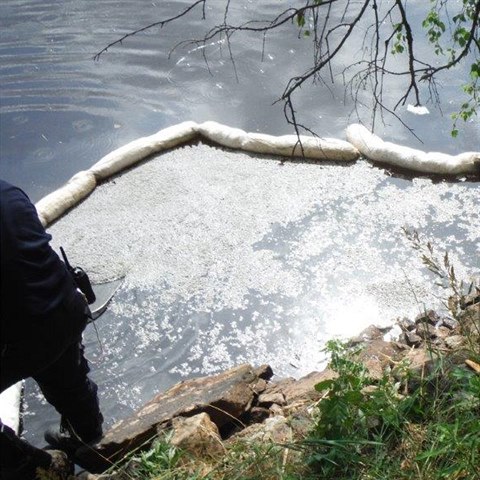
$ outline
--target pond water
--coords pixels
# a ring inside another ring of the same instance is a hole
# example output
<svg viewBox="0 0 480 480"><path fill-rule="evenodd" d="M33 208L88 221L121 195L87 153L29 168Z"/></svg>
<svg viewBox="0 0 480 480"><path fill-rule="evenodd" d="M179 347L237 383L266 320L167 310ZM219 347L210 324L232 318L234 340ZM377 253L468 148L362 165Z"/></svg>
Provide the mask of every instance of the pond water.
<svg viewBox="0 0 480 480"><path fill-rule="evenodd" d="M146 285L140 285L132 272L112 309L97 323L105 351L100 350L94 330L89 327L87 341L93 362L93 374L103 390L102 404L109 422L125 416L155 392L186 376L214 372L240 361L273 361L279 375L299 375L319 365L321 344L330 333L350 333L351 312L357 312L356 327L372 319L379 320L418 309L402 270L415 272L408 279L419 292L426 292L431 281L419 268L399 235L405 221L437 240L440 248L454 249L459 268L467 275L478 272L478 183L402 178L362 162L348 167L294 163L280 167L273 159L254 160L242 157L242 170L237 172L235 159L211 158L217 174L187 154L186 165L198 172L199 183L193 182L172 157L165 158L170 181L162 184L168 193L176 183L185 184L184 197L172 192L163 210L157 213L166 218L159 237L175 246L177 239L187 240L203 271L216 272L216 278L173 265L159 269ZM24 188L34 202L62 184L76 172L89 167L107 153L129 141L185 120L213 120L243 129L274 134L292 133L280 104L274 104L291 76L308 67L313 52L292 24L266 41L239 35L234 45L235 70L225 44L216 41L207 49L208 65L201 50L191 46L169 53L172 47L186 38L198 37L221 20L220 0L209 2L206 22L199 11L191 13L182 23L152 30L128 39L93 62L94 54L125 33L156 20L177 15L189 2L140 2L99 0L94 3L83 0L46 1L6 0L0 3L0 176ZM423 146L393 119L377 131L389 139L420 148L453 153L480 148L480 119L467 123L456 141L451 139L449 114L458 109L459 89L465 70L445 74L441 81L442 106L424 118L400 111L424 142ZM321 135L342 138L353 108L340 83L333 85L306 85L296 99L301 121ZM27 389L26 433L34 441L40 443L42 429L58 420L31 383ZM102 216L81 245L89 253L78 261L95 270L93 259L113 260L101 245L110 245L112 239L123 237L116 231L97 228L107 222ZM269 16L278 0L233 2L232 19L244 19L254 7L258 18ZM73 251L67 219L53 228L56 236ZM175 286L171 297L158 295L158 283L162 276ZM138 317L129 304L150 312L140 325L132 322ZM119 250L136 242L128 235L118 244ZM339 61L347 63L358 52L355 47ZM184 275L198 279L197 286L185 284ZM123 259L128 264L146 253L139 248L136 256ZM245 276L240 288L230 281L241 274ZM387 90L390 97L399 92L400 83ZM250 243L244 244L232 232L243 233ZM223 191L229 200L222 204L216 196ZM268 269L278 274L278 278L264 278ZM245 201L245 210L238 210L238 197ZM178 219L194 217L195 221L179 224ZM200 289L207 277L211 290ZM234 209L238 224L229 224Z"/></svg>

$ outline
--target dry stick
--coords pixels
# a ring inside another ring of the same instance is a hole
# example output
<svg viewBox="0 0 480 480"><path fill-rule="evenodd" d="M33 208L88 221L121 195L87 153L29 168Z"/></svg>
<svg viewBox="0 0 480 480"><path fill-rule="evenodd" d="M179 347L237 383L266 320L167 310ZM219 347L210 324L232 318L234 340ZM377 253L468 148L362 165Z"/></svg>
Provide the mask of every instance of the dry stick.
<svg viewBox="0 0 480 480"><path fill-rule="evenodd" d="M465 364L477 373L480 374L480 364L477 363L472 360L467 359L466 361L465 359Z"/></svg>

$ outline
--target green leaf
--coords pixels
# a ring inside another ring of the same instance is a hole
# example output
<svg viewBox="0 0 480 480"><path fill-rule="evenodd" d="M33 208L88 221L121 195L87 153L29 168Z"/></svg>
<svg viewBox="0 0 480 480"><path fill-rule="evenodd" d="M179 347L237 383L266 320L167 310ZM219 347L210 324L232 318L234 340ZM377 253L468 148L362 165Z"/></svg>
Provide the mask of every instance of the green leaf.
<svg viewBox="0 0 480 480"><path fill-rule="evenodd" d="M302 13L298 13L296 17L297 26L302 27L305 25L305 15Z"/></svg>
<svg viewBox="0 0 480 480"><path fill-rule="evenodd" d="M315 385L315 390L321 392L325 390L329 389L334 385L335 381L336 380L331 379L327 379Z"/></svg>

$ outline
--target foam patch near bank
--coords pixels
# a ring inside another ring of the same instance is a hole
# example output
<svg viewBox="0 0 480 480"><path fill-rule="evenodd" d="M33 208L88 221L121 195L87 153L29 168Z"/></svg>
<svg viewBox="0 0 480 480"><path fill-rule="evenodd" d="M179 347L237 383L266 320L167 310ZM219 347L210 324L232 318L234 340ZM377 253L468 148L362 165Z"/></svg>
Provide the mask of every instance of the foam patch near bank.
<svg viewBox="0 0 480 480"><path fill-rule="evenodd" d="M143 384L138 393L119 391L121 397L132 395L131 401L158 378L214 373L240 362L274 363L275 371L285 374L305 373L319 365L322 341L336 334L347 336L372 323L388 323L398 316L414 315L426 305L438 303L432 292L433 279L421 268L421 261L401 233L404 226L416 228L430 240L441 255L449 249L459 277L468 278L478 270L480 220L478 211L479 189L469 182L435 183L428 179L403 180L388 176L385 171L361 160L347 166L332 163L282 162L278 157L255 155L198 144L167 151L97 187L86 200L50 227L55 246L63 245L74 262L83 266L97 283L125 275L125 280L109 311L100 321L107 343L106 379L117 378L126 386L133 377L137 385Z"/></svg>

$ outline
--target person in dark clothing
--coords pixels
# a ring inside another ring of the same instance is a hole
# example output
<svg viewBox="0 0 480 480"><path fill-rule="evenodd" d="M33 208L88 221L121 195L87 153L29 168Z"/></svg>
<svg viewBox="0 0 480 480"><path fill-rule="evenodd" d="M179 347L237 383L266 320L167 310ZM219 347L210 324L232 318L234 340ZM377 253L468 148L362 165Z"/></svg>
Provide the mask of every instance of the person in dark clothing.
<svg viewBox="0 0 480 480"><path fill-rule="evenodd" d="M60 432L47 432L45 438L52 447L74 454L75 450L85 444L91 444L101 439L103 418L100 411L96 384L88 377L89 369L82 343L82 333L87 323L89 310L84 296L77 288L65 265L50 246L51 237L42 226L34 206L22 190L0 179L0 251L1 273L0 281L1 295L1 392L20 380L31 377L37 382L48 402L54 406L61 416ZM36 467L48 468L54 458L46 451L37 449L15 435L9 427L0 423L1 469L1 478L22 479L35 478Z"/></svg>

